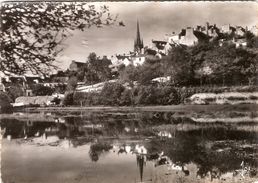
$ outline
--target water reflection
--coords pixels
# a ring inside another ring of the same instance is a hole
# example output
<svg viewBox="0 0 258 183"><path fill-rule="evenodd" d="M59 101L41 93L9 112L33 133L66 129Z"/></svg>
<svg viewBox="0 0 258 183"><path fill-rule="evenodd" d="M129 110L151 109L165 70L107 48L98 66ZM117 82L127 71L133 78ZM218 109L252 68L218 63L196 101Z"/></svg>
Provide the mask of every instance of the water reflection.
<svg viewBox="0 0 258 183"><path fill-rule="evenodd" d="M128 164L127 168L131 170L128 174L132 174L127 182L197 182L201 180L207 182L213 182L216 180L236 182L249 178L251 180L258 179L258 174L257 170L258 158L258 124L254 114L252 120L231 122L215 121L199 122L191 117L184 117L185 113L167 113L163 112L157 113L148 112L140 113L133 112L131 113L104 113L71 114L70 116L53 113L47 113L48 120L44 121L37 118L16 118L6 118L1 120L1 129L3 138L11 142L15 141L20 147L30 146L35 148L46 147L51 148L54 152L56 148L61 147L65 149L74 149L71 159L66 161L70 161L81 153L80 148L89 147L85 153L91 162L97 165L91 164L91 169L104 161L110 165L110 171L113 171L113 176L119 176L118 174L127 170L123 169L116 170L118 166L113 164L115 163L125 167ZM3 177L8 177L12 170L8 169L5 151L2 152L4 163L2 167L7 173L3 173ZM88 182L100 182L104 180L97 180L97 178L92 179ZM211 116L203 113L202 118L203 120L205 115L208 120ZM120 157L121 162L115 162L116 157ZM4 143L3 149L8 148L8 143ZM20 153L24 154L29 153L24 149ZM238 113L242 120L244 114ZM127 161L124 165L121 160ZM94 174L99 174L98 169ZM227 119L227 115L223 117ZM228 118L234 119L232 116ZM131 173L136 170L138 172ZM131 163L138 166L133 166Z"/></svg>

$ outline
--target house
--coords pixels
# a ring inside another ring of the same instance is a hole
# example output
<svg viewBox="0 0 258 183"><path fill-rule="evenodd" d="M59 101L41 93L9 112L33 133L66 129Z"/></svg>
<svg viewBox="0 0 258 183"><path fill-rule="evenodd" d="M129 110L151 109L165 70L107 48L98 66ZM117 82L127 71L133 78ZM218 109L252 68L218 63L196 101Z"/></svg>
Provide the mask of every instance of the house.
<svg viewBox="0 0 258 183"><path fill-rule="evenodd" d="M156 60L161 58L161 54L159 53L155 50L148 48L146 49L145 50L145 56L146 60Z"/></svg>
<svg viewBox="0 0 258 183"><path fill-rule="evenodd" d="M222 33L231 33L231 31L230 24L224 24L226 25L222 25L220 30L221 30Z"/></svg>
<svg viewBox="0 0 258 183"><path fill-rule="evenodd" d="M42 83L44 80L44 78L36 75L26 75L22 76L15 75L11 76L5 76L3 77L4 81L2 84L4 85L3 87L5 90L12 86L13 84L21 86L24 93L22 94L26 96L30 96L34 95L32 93L31 85L36 84Z"/></svg>
<svg viewBox="0 0 258 183"><path fill-rule="evenodd" d="M129 54L126 55L126 54L121 55L120 54L116 55L116 56L118 60L118 62L122 63L126 66L127 66L133 63L131 59L131 55Z"/></svg>
<svg viewBox="0 0 258 183"><path fill-rule="evenodd" d="M147 55L143 54L138 54L140 55L132 56L131 59L134 66L141 65L146 61L146 57L145 56Z"/></svg>
<svg viewBox="0 0 258 183"><path fill-rule="evenodd" d="M173 34L167 34L165 35L166 43L160 44L159 48L163 48L160 46L164 46L164 53L167 54L169 50L172 46L184 45L188 46L192 46L198 43L198 39L194 33L194 29L190 27L187 27L187 29L182 29L180 33L179 34L175 34L173 31Z"/></svg>
<svg viewBox="0 0 258 183"><path fill-rule="evenodd" d="M250 32L254 34L256 36L258 36L258 27L257 26L253 26L250 30Z"/></svg>
<svg viewBox="0 0 258 183"><path fill-rule="evenodd" d="M241 47L246 47L247 45L247 40L245 39L234 39L234 43L236 46L236 48Z"/></svg>
<svg viewBox="0 0 258 183"><path fill-rule="evenodd" d="M87 63L85 62L80 62L73 60L71 64L69 66L69 70L73 71L77 71L78 69L83 67L87 65Z"/></svg>
<svg viewBox="0 0 258 183"><path fill-rule="evenodd" d="M246 31L242 26L236 26L235 36L236 35L242 37L243 37Z"/></svg>
<svg viewBox="0 0 258 183"><path fill-rule="evenodd" d="M212 38L212 39L218 36L219 29L216 26L216 24L212 25L209 25L208 21L207 23L206 21L205 26L201 26L199 25L196 27L195 32L202 33L210 38Z"/></svg>
<svg viewBox="0 0 258 183"><path fill-rule="evenodd" d="M194 29L190 27L188 27L188 28L182 31L181 34L182 38L180 40L180 44L182 44L188 46L192 46L198 43L198 39L194 34Z"/></svg>
<svg viewBox="0 0 258 183"><path fill-rule="evenodd" d="M179 34L175 34L175 32L171 33L173 34L166 34L165 36L165 40L170 44L179 44L179 42L181 38Z"/></svg>
<svg viewBox="0 0 258 183"><path fill-rule="evenodd" d="M171 46L169 42L167 41L152 40L152 50L154 50L158 53L160 54L167 55L169 50L171 49ZM171 37L170 40L171 42ZM166 36L165 37L166 39Z"/></svg>

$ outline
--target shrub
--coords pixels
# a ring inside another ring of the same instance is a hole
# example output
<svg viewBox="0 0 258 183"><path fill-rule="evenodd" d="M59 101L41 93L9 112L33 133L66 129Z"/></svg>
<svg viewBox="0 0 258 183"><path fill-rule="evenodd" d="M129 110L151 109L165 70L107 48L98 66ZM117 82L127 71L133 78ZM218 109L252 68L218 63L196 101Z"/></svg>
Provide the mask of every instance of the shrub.
<svg viewBox="0 0 258 183"><path fill-rule="evenodd" d="M231 96L226 99L230 100L245 100L245 97L237 96Z"/></svg>
<svg viewBox="0 0 258 183"><path fill-rule="evenodd" d="M157 98L154 87L152 86L141 86L139 89L138 95L135 98L135 104L138 105L153 105L157 104Z"/></svg>
<svg viewBox="0 0 258 183"><path fill-rule="evenodd" d="M39 84L36 84L32 86L32 93L36 96L41 96L52 95L53 91L54 90L50 87Z"/></svg>
<svg viewBox="0 0 258 183"><path fill-rule="evenodd" d="M1 112L8 112L12 107L10 103L12 102L11 98L9 97L7 93L3 92L0 92L0 106Z"/></svg>
<svg viewBox="0 0 258 183"><path fill-rule="evenodd" d="M249 95L251 96L248 97L252 100L258 100L258 96Z"/></svg>
<svg viewBox="0 0 258 183"><path fill-rule="evenodd" d="M65 105L74 105L74 101L73 98L74 92L66 92L62 102L64 106Z"/></svg>
<svg viewBox="0 0 258 183"><path fill-rule="evenodd" d="M59 105L61 101L62 100L56 97L50 102L54 102L56 104L54 105Z"/></svg>
<svg viewBox="0 0 258 183"><path fill-rule="evenodd" d="M217 99L216 98L208 97L204 99L208 102L213 102Z"/></svg>
<svg viewBox="0 0 258 183"><path fill-rule="evenodd" d="M119 83L106 83L103 88L101 92L101 102L105 105L119 105L120 101L121 94L122 94L125 89L125 87Z"/></svg>
<svg viewBox="0 0 258 183"><path fill-rule="evenodd" d="M74 105L85 105L87 102L88 97L89 93L81 92L74 92L73 97L73 101Z"/></svg>
<svg viewBox="0 0 258 183"><path fill-rule="evenodd" d="M128 89L125 89L123 93L121 94L120 105L124 106L128 106L132 104L132 91Z"/></svg>

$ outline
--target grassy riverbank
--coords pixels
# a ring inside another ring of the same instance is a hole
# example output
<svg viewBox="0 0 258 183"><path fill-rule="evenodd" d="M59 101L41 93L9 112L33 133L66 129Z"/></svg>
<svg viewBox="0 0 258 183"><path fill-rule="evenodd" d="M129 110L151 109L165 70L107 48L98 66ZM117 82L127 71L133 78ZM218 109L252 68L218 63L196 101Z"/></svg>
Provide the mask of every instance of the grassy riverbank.
<svg viewBox="0 0 258 183"><path fill-rule="evenodd" d="M83 111L135 111L154 111L152 112L163 111L192 111L198 112L205 111L222 111L226 110L231 111L229 110L235 111L233 110L250 111L257 111L258 109L258 104L239 104L237 105L177 105L157 106L144 106L126 107L122 107L102 106L85 106L77 107L79 106L63 107L57 107L59 106L53 107L47 107L31 108L27 108L24 110L29 111Z"/></svg>

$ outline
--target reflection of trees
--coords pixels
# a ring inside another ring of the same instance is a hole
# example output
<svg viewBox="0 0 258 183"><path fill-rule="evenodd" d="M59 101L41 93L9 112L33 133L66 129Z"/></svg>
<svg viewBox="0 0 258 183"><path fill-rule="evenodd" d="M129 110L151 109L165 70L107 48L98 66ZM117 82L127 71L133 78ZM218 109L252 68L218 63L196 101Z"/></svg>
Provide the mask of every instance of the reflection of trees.
<svg viewBox="0 0 258 183"><path fill-rule="evenodd" d="M15 119L3 119L1 122L1 128L4 129L3 137L6 137L7 135L11 135L13 139L17 138L30 137L34 136L37 132L37 136L41 136L45 131L46 128L52 128L55 123L47 122L37 122L29 121L23 122L25 121L19 121Z"/></svg>
<svg viewBox="0 0 258 183"><path fill-rule="evenodd" d="M104 142L100 142L98 143L92 144L90 147L89 155L91 159L91 160L96 162L98 161L101 154L109 152L109 150L113 148L109 143Z"/></svg>
<svg viewBox="0 0 258 183"><path fill-rule="evenodd" d="M1 126L2 134L4 138L8 136L6 135L11 135L13 139L14 138L20 138L24 136L23 131L24 126L24 122L21 122L17 120L13 119L2 119L1 122Z"/></svg>
<svg viewBox="0 0 258 183"><path fill-rule="evenodd" d="M181 166L192 162L198 165L199 169L197 173L200 177L204 177L210 172L211 177L215 178L219 173L223 173L235 171L239 166L244 156L238 153L244 150L239 148L236 144L231 144L233 143L226 140L229 139L238 139L237 134L241 135L242 139L250 139L250 134L242 135L245 133L233 131L237 133L232 136L232 132L228 132L221 129L207 129L205 130L200 130L181 132L183 131L178 131L176 137L172 139L166 139L166 141L158 140L154 140L149 144L148 149L149 152L154 152L158 150L164 151L164 155L166 155L175 163ZM250 157L245 156L245 161L252 162L257 161ZM215 144L216 140L222 140L219 144Z"/></svg>

